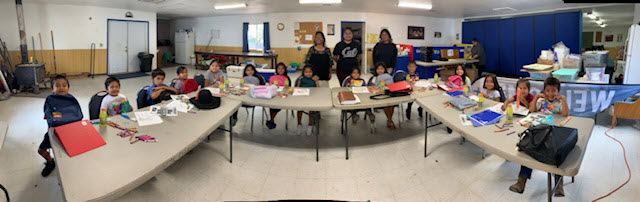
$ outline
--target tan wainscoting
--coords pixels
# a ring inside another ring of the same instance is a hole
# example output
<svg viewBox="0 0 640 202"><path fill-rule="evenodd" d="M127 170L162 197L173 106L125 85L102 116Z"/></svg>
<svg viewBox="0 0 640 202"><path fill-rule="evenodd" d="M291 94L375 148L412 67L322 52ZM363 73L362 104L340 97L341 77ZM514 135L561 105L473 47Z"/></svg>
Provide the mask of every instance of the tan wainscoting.
<svg viewBox="0 0 640 202"><path fill-rule="evenodd" d="M272 48L278 56L278 62L282 62L288 65L293 62L296 62L303 66L305 56L308 51L308 48L302 48L300 51L296 48ZM209 51L220 52L241 52L243 47L219 46L210 46L205 50ZM258 58L249 58L255 61L255 63L260 64L270 64L270 60ZM196 51L204 51L207 46L196 46ZM257 51L251 51L254 52L259 52Z"/></svg>
<svg viewBox="0 0 640 202"><path fill-rule="evenodd" d="M73 50L55 50L56 66L56 71L54 73L53 52L55 51L49 50L36 50L36 57L33 58L39 62L37 63L44 63L46 70L50 74L63 74L73 75L85 73L90 73L90 49L75 49ZM106 49L96 49L95 54L95 74L106 74L106 61L107 53ZM11 63L14 65L21 63L20 51L9 51ZM33 57L33 51L29 51L29 57Z"/></svg>

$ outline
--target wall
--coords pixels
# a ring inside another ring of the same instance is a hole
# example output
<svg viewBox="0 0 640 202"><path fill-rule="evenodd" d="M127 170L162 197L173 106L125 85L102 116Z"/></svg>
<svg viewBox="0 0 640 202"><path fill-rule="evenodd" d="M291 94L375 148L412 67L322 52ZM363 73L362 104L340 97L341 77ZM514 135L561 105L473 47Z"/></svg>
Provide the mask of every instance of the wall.
<svg viewBox="0 0 640 202"><path fill-rule="evenodd" d="M460 41L455 39L455 32L460 33L461 20L449 18L438 18L418 16L398 15L371 13L314 12L307 13L280 13L245 15L188 18L175 20L175 29L195 29L197 50L208 43L212 29L220 30L220 38L212 40L210 49L237 49L242 46L242 22L257 23L270 22L271 46L279 56L278 60L286 63L293 62L301 62L311 44L301 45L295 43L293 38L295 22L323 22L323 29L328 47L334 47L340 40L340 21L362 21L366 22L365 33L374 33L379 34L381 27L389 28L395 44L411 44L417 46L430 46L451 45ZM409 26L425 26L425 40L407 40L407 27ZM326 35L327 24L335 24L336 35L330 36ZM433 37L435 31L442 32L442 38L437 39ZM277 23L283 23L286 27L281 31L277 30ZM368 61L371 66L371 51L367 51ZM367 49L373 48L374 44L366 44Z"/></svg>
<svg viewBox="0 0 640 202"><path fill-rule="evenodd" d="M624 26L620 27L607 27L603 28L597 27L599 28L583 28L583 32L594 32L593 37L593 44L596 45L604 45L605 48L612 48L618 46L623 46L625 42L628 32L629 27L627 26ZM600 42L595 42L595 32L599 32L597 31L602 31L602 41ZM605 36L608 35L612 35L610 34L614 35L614 41L612 42L605 42ZM621 42L617 42L618 33L623 35L623 39Z"/></svg>
<svg viewBox="0 0 640 202"><path fill-rule="evenodd" d="M34 49L31 39L32 35L35 39L37 59L44 62L48 72L74 74L89 72L89 51L91 42L96 44L96 73L101 74L106 73L106 52L107 30L107 19L125 19L124 14L129 10L135 17L126 19L145 21L149 21L149 49L151 53L156 53L156 13L130 10L88 6L67 5L34 3L25 3L23 7L25 18L26 32L28 39L29 56L31 56ZM0 37L6 44L11 56L11 62L15 64L20 63L19 43L19 35L15 5L14 1L8 0L0 0ZM55 42L57 71L53 71L53 54L51 40L51 33L53 29ZM39 32L42 36L43 52L40 47ZM152 68L156 67L155 61Z"/></svg>

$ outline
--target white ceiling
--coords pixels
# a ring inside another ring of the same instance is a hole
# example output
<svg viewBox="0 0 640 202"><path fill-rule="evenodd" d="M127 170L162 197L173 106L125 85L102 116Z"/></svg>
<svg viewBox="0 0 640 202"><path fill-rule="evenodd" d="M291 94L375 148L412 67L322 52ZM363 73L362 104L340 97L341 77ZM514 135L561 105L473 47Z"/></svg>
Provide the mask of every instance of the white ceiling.
<svg viewBox="0 0 640 202"><path fill-rule="evenodd" d="M620 5L616 6L611 6L597 7L592 9L593 13L597 16L609 27L617 27L622 26L627 27L633 24L634 12L634 6L624 5ZM596 28L600 26L595 23L595 21L587 17L586 14L589 10L590 9L584 10L583 19L583 28Z"/></svg>
<svg viewBox="0 0 640 202"><path fill-rule="evenodd" d="M159 17L172 18L179 18L209 16L285 12L366 12L444 17L462 18L484 16L502 15L520 13L555 10L588 6L597 4L564 4L562 0L413 0L417 1L432 1L433 11L396 7L398 0L343 0L342 4L328 5L300 5L297 0L168 0L158 4L142 2L135 0L23 0L27 2L32 2L58 4L87 5L157 12ZM249 6L245 8L223 10L214 10L213 5L217 3L229 3L232 2L246 2ZM510 7L518 11L493 11L494 8Z"/></svg>

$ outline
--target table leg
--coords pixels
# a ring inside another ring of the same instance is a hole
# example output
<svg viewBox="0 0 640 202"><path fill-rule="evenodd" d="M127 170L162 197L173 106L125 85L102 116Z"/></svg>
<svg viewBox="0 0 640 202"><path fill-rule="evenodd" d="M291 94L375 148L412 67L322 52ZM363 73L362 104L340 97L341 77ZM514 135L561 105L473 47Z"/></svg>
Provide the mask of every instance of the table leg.
<svg viewBox="0 0 640 202"><path fill-rule="evenodd" d="M552 200L552 190L551 179L552 181L551 173L548 173L547 182L548 180L547 186L548 184L548 201L551 202Z"/></svg>
<svg viewBox="0 0 640 202"><path fill-rule="evenodd" d="M229 147L230 155L230 159L229 160L231 164L232 162L232 153L233 149L232 151L233 137L233 132L232 119L230 116L229 123L229 130L230 142Z"/></svg>
<svg viewBox="0 0 640 202"><path fill-rule="evenodd" d="M346 160L350 159L349 158L349 153L348 155L349 150L349 146L348 129L348 122L347 124L348 118L347 118L345 113L343 110L343 116L346 118L343 120L344 130L345 146L346 156Z"/></svg>
<svg viewBox="0 0 640 202"><path fill-rule="evenodd" d="M429 116L428 112L425 110L424 109L425 117L425 128L424 135L425 135L424 139L425 137L424 141L425 139L424 146L424 156L426 159L427 155L427 135L429 126L428 122L429 122L427 117Z"/></svg>
<svg viewBox="0 0 640 202"><path fill-rule="evenodd" d="M344 134L344 111L341 111L341 134L345 135Z"/></svg>
<svg viewBox="0 0 640 202"><path fill-rule="evenodd" d="M10 200L9 194L5 187L4 186L0 184L0 189L4 191L6 199L7 199L7 202L11 201Z"/></svg>
<svg viewBox="0 0 640 202"><path fill-rule="evenodd" d="M316 113L319 113L315 116L316 118L316 135L316 139L315 143L316 149L316 160L318 163L319 159L319 136L320 132L319 131L320 127L319 112Z"/></svg>

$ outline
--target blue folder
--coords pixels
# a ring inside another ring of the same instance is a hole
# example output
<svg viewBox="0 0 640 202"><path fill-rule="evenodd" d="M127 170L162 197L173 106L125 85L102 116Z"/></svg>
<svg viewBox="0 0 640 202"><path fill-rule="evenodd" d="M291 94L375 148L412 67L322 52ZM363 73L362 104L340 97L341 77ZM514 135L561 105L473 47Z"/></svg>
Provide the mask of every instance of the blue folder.
<svg viewBox="0 0 640 202"><path fill-rule="evenodd" d="M462 95L463 93L463 92L459 90L457 91L446 92L449 96L454 97L456 97Z"/></svg>
<svg viewBox="0 0 640 202"><path fill-rule="evenodd" d="M471 121L475 127L483 126L497 123L499 122L502 115L502 114L489 110L484 110L484 111L471 115L470 118Z"/></svg>

